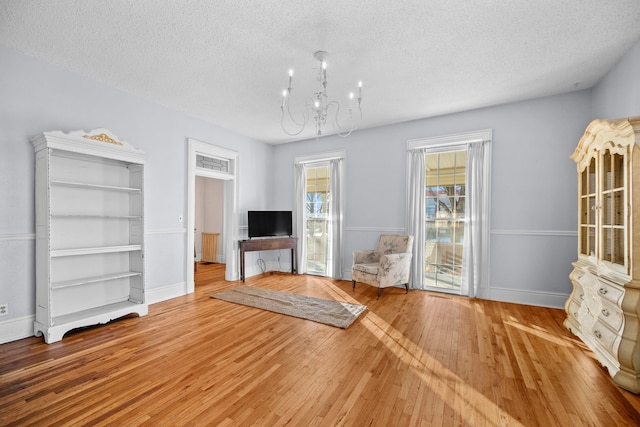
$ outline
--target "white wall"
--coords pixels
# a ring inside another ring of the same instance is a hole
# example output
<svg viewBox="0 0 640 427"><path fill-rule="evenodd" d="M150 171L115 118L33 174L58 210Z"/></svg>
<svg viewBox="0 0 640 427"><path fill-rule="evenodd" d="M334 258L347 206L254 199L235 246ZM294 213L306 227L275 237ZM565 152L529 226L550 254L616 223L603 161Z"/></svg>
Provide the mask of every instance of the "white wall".
<svg viewBox="0 0 640 427"><path fill-rule="evenodd" d="M43 131L88 129L104 127L148 154L145 175L146 277L147 299L152 302L184 293L186 284L186 212L188 137L239 152L240 209L246 212L247 206L264 208L271 189L272 146L235 134L203 121L192 118L154 103L53 66L5 47L0 46L0 182L0 303L9 303L9 315L0 318L0 343L31 335L35 304L34 171L34 154L30 139Z"/></svg>
<svg viewBox="0 0 640 427"><path fill-rule="evenodd" d="M615 67L611 69L593 91L593 117L598 118L611 119L636 116L640 115L640 42L638 42L618 63Z"/></svg>
<svg viewBox="0 0 640 427"><path fill-rule="evenodd" d="M374 247L381 232L403 232L405 227L406 183L406 140L491 128L493 132L491 270L491 289L483 296L501 300L561 307L571 290L568 274L576 253L576 200L577 182L573 162L568 158L590 119L590 91L580 92L482 109L357 132L345 139L334 137L276 146L274 188L282 189L274 197L274 203L284 208L292 207L293 157L317 152L346 149L347 193L344 254L345 278L349 278L353 250Z"/></svg>

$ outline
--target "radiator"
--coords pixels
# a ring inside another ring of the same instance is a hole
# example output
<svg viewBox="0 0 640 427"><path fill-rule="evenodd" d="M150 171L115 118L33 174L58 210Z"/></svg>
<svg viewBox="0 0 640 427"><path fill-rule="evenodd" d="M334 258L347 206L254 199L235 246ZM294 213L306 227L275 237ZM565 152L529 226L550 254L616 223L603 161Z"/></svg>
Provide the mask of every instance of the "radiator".
<svg viewBox="0 0 640 427"><path fill-rule="evenodd" d="M202 233L202 256L201 258L202 262L209 262L213 263L217 262L217 257L218 239L219 233Z"/></svg>

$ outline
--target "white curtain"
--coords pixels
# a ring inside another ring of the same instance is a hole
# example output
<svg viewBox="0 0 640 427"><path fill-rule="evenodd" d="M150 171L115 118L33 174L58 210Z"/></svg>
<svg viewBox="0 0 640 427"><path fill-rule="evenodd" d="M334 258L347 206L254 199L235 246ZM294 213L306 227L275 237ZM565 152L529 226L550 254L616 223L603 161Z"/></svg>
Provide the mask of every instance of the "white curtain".
<svg viewBox="0 0 640 427"><path fill-rule="evenodd" d="M297 257L297 273L302 274L306 273L306 260L307 256L306 237L306 170L304 164L300 163L294 165L294 206L293 211L294 231L298 241L297 247L298 251Z"/></svg>
<svg viewBox="0 0 640 427"><path fill-rule="evenodd" d="M488 182L488 140L467 144L467 163L466 168L467 172L466 191L466 219L464 227L464 233L465 239L463 251L463 273L461 289L461 294L471 297L476 297L480 287L487 276L487 259L486 255L488 239L489 219L487 214L489 198L488 194L489 189L483 185Z"/></svg>
<svg viewBox="0 0 640 427"><path fill-rule="evenodd" d="M343 208L344 204L343 177L343 159L337 158L329 161L330 175L330 224L329 237L330 245L328 249L327 269L327 273L330 277L341 280L343 267L342 258L343 226Z"/></svg>
<svg viewBox="0 0 640 427"><path fill-rule="evenodd" d="M424 228L425 214L425 180L426 176L425 155L425 149L409 150L409 163L407 220L406 221L408 233L414 236L414 248L411 266L410 287L413 289L424 289L424 240L425 232Z"/></svg>

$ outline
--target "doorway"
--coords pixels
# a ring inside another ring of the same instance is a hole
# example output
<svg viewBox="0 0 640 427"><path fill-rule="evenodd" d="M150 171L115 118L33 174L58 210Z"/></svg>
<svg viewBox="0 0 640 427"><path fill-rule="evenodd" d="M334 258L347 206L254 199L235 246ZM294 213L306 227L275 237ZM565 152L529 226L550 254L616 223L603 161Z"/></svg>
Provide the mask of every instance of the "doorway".
<svg viewBox="0 0 640 427"><path fill-rule="evenodd" d="M222 244L224 237L224 224L223 220L224 212L224 181L219 179L196 176L195 191L195 204L194 251L196 262L205 263L224 263L225 259L224 248Z"/></svg>
<svg viewBox="0 0 640 427"><path fill-rule="evenodd" d="M196 203L196 177L211 178L222 181L223 229L220 234L221 240L219 247L225 259L225 280L234 281L239 279L238 260L239 254L237 242L239 238L238 214L239 210L238 184L239 154L240 153L188 138L189 153L188 166L187 231L187 248L185 255L186 277L186 286L185 293L193 293L195 288L194 275L194 264L196 259L194 255L196 228Z"/></svg>

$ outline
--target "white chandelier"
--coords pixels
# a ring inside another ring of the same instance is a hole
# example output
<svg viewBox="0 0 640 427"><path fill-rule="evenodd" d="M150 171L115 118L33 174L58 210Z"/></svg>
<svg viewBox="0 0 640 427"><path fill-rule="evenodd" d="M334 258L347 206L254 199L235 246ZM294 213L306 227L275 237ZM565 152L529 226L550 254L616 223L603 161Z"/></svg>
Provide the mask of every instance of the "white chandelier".
<svg viewBox="0 0 640 427"><path fill-rule="evenodd" d="M348 126L343 126L339 120L341 105L337 100L329 100L327 93L327 67L326 58L328 54L324 51L316 51L313 56L319 61L317 79L320 85L318 90L311 99L306 100L301 113L302 120L296 120L291 113L290 102L292 91L293 69L289 69L289 81L288 88L282 91L281 120L282 131L291 136L299 135L304 129L312 116L314 120L316 129L316 138L323 135L323 127L327 124L328 118L333 124L333 128L339 136L345 137L350 135L355 128L356 122L362 119L361 103L362 95L362 81L358 81L358 95L355 101L353 91L349 95L348 117L349 121ZM288 131L285 121L296 130ZM357 112L354 119L354 106Z"/></svg>

